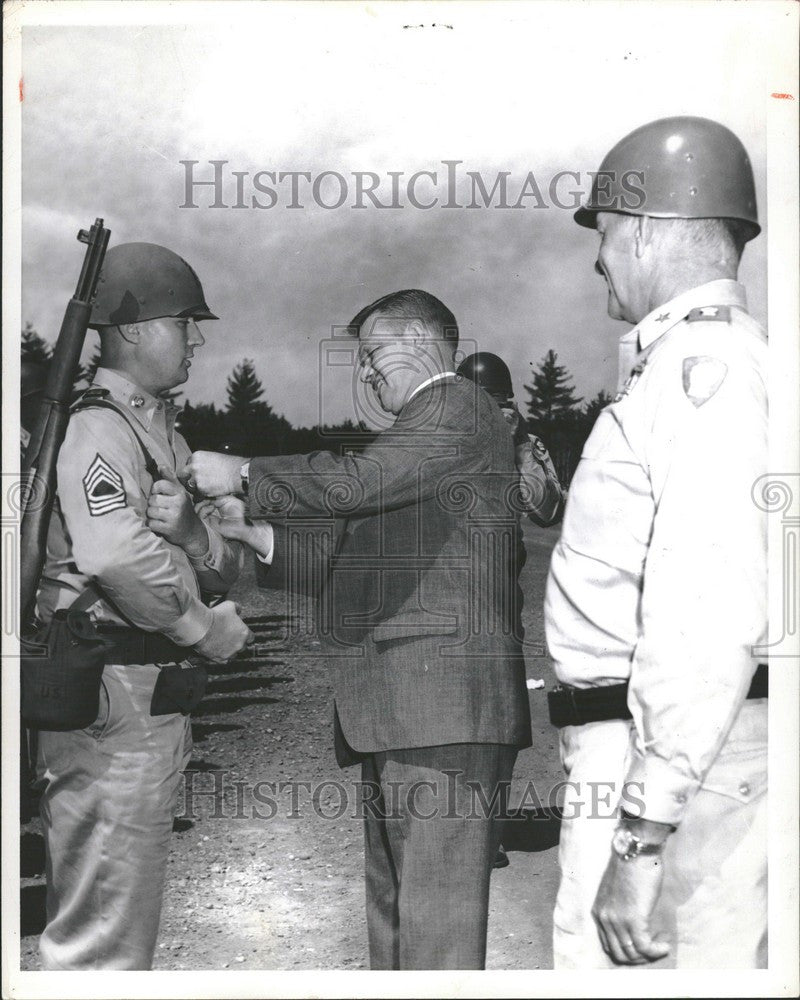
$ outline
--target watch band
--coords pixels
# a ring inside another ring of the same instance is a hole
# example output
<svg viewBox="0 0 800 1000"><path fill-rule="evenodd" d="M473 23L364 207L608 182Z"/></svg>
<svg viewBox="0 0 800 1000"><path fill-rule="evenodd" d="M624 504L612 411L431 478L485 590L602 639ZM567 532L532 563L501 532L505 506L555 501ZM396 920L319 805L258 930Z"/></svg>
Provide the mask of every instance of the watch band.
<svg viewBox="0 0 800 1000"><path fill-rule="evenodd" d="M640 856L654 856L662 853L666 842L647 842L638 837L624 825L619 825L615 830L612 840L612 848L617 857L624 861L628 861Z"/></svg>

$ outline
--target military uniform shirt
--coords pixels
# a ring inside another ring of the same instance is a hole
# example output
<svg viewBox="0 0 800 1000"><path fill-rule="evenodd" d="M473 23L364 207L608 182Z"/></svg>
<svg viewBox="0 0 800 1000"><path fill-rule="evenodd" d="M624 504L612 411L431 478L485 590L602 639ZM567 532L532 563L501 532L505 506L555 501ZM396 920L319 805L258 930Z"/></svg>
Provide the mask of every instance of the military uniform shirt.
<svg viewBox="0 0 800 1000"><path fill-rule="evenodd" d="M767 471L766 335L747 313L744 288L732 280L718 280L691 290L653 311L620 340L621 374L627 377L615 402L603 409L587 441L569 492L562 534L552 556L545 603L546 635L558 678L565 685L592 687L630 681L628 703L634 719L636 744L628 781L642 783L646 819L676 824L723 743L746 694L757 663L751 648L766 641L766 518L752 498L754 482Z"/></svg>
<svg viewBox="0 0 800 1000"><path fill-rule="evenodd" d="M37 612L42 621L49 621L54 611L69 606L94 577L108 600L99 601L89 610L97 621L127 625L162 634L178 644L190 647L202 639L212 623L212 612L200 599L201 588L212 593L225 592L237 577L243 555L240 543L227 541L206 524L209 546L205 556L193 558L146 527L146 507L152 484L140 446L124 418L105 408L76 411L71 417L57 465L58 500L51 521L46 564L37 599ZM144 444L159 466L182 470L191 453L183 437L174 431L177 409L134 385L118 371L99 368L92 386L108 389L108 398L128 412Z"/></svg>

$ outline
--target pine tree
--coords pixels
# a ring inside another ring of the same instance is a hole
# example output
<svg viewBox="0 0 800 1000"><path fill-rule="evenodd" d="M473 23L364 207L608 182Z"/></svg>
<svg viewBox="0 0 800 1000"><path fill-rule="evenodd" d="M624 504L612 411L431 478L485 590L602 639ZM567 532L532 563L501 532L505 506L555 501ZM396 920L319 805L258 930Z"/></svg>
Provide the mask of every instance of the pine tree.
<svg viewBox="0 0 800 1000"><path fill-rule="evenodd" d="M227 387L228 403L228 412L246 415L260 399L263 394L263 387L255 372L253 360L245 358L234 369L232 375L228 377Z"/></svg>
<svg viewBox="0 0 800 1000"><path fill-rule="evenodd" d="M546 426L565 420L569 420L575 416L582 397L576 397L572 378L565 366L557 364L558 355L551 348L534 371L532 384L524 387L530 396L527 406L532 422Z"/></svg>
<svg viewBox="0 0 800 1000"><path fill-rule="evenodd" d="M51 359L53 350L51 345L37 333L30 321L27 321L21 335L21 360L38 364L46 365Z"/></svg>
<svg viewBox="0 0 800 1000"><path fill-rule="evenodd" d="M101 360L100 351L99 346L95 351L87 365L84 368L84 375L87 385L91 385L93 381Z"/></svg>
<svg viewBox="0 0 800 1000"><path fill-rule="evenodd" d="M194 406L187 402L178 416L176 423L176 427L185 438L193 450L220 450L225 441L224 414L216 409L213 403L209 404L201 403Z"/></svg>
<svg viewBox="0 0 800 1000"><path fill-rule="evenodd" d="M587 425L590 430L593 426L600 412L613 401L613 397L602 388L595 397L584 405L583 412Z"/></svg>
<svg viewBox="0 0 800 1000"><path fill-rule="evenodd" d="M53 348L50 343L38 334L29 320L21 332L21 362L39 365L47 369L53 357ZM81 383L90 384L91 379L87 378L88 370L79 363L75 376L73 387L74 393L78 392Z"/></svg>

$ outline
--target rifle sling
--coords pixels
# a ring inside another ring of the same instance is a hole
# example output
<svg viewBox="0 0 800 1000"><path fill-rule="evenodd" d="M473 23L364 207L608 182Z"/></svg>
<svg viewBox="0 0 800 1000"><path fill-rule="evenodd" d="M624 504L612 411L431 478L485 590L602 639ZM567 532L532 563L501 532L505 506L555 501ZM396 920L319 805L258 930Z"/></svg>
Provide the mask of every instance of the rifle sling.
<svg viewBox="0 0 800 1000"><path fill-rule="evenodd" d="M80 400L70 408L72 413L92 408L102 408L110 410L118 414L128 425L137 440L143 456L147 473L154 481L160 479L159 466L146 446L132 421L121 407L104 398L94 397ZM78 596L68 610L83 611L99 600L105 598L97 583L93 581Z"/></svg>

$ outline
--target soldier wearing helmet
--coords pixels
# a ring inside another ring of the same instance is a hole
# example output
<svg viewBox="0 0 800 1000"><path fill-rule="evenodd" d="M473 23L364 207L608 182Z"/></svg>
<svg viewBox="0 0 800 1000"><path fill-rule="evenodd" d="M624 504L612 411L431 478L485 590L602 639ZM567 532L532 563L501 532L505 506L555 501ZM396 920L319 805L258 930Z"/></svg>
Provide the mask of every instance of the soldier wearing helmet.
<svg viewBox="0 0 800 1000"><path fill-rule="evenodd" d="M191 755L190 711L205 687L203 668L189 659L194 654L219 663L230 659L253 637L229 600L207 607L203 595L224 594L240 571L241 549L200 519L176 475L191 453L174 427L176 412L160 395L186 381L194 351L205 343L196 322L213 318L196 273L176 253L151 243L130 243L108 250L90 324L100 333L101 360L92 386L74 406L57 467L58 495L51 523L46 564L37 596L37 616L45 625L57 610L69 607L90 612L107 647L97 720L85 730L39 733L37 769L42 792L41 811L48 857L47 922L39 944L44 969L149 969L155 948L170 835L179 792L179 775Z"/></svg>
<svg viewBox="0 0 800 1000"><path fill-rule="evenodd" d="M562 874L554 918L554 963L560 969L656 964L687 968L766 968L766 667L753 652L766 644L766 537L764 516L750 497L753 484L767 470L766 334L748 313L744 288L736 280L743 245L759 233L752 169L741 140L719 123L691 116L650 122L619 141L603 162L588 203L574 215L579 225L596 229L600 239L596 268L607 284L609 314L632 325L620 339L620 385L615 401L599 415L572 482L561 537L553 552L545 602L546 635L560 685L549 695L551 720L560 730L560 748L567 777L559 853ZM622 179L637 174L641 198L632 198ZM603 811L591 789L610 790Z"/></svg>
<svg viewBox="0 0 800 1000"><path fill-rule="evenodd" d="M474 382L494 398L511 429L515 446L516 465L520 475L520 502L530 520L541 528L556 524L563 511L564 493L550 455L541 439L527 432L526 425L515 403L510 371L502 359L491 352L478 352L463 359L456 373Z"/></svg>

